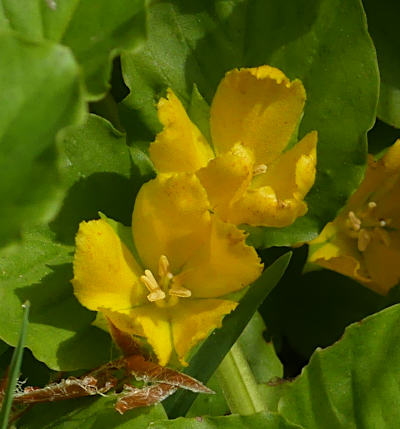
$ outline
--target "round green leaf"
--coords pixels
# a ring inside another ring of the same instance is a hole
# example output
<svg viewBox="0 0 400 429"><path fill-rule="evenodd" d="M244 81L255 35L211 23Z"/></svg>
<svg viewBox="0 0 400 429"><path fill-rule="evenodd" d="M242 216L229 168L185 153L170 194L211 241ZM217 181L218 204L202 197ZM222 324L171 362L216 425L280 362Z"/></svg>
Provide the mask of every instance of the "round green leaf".
<svg viewBox="0 0 400 429"><path fill-rule="evenodd" d="M319 350L314 353L309 364L295 381L289 385L279 403L278 410L287 420L308 429L348 429L367 428L391 429L400 426L400 411L398 405L400 398L400 380L398 376L400 369L400 305L395 305L348 327L342 339L332 346L324 350Z"/></svg>
<svg viewBox="0 0 400 429"><path fill-rule="evenodd" d="M0 245L17 236L21 227L47 221L53 216L59 200L59 184L56 169L57 150L54 145L57 132L67 125L81 121L85 110L82 94L79 69L69 49L47 42L27 42L14 33L0 33L0 202Z"/></svg>
<svg viewBox="0 0 400 429"><path fill-rule="evenodd" d="M144 0L96 0L95 4L90 0L26 0L22 2L16 2L12 0L2 0L3 13L9 27L20 32L26 37L35 40L48 39L67 46L71 49L82 68L90 99L98 99L103 95L108 87L111 68L111 60L120 53L122 49L133 49L139 45L145 36L145 27Z"/></svg>

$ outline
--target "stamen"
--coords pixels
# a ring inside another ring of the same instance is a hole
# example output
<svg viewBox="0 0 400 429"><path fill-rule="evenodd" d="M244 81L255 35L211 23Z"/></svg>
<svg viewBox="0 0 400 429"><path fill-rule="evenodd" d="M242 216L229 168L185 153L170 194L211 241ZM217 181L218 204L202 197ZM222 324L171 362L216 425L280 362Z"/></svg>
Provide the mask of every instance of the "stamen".
<svg viewBox="0 0 400 429"><path fill-rule="evenodd" d="M359 251L364 252L367 248L371 240L371 236L366 229L361 229L358 236L358 247Z"/></svg>
<svg viewBox="0 0 400 429"><path fill-rule="evenodd" d="M168 291L169 295L175 296L183 298L187 298L191 296L191 292L189 289L185 288L182 286L174 286Z"/></svg>
<svg viewBox="0 0 400 429"><path fill-rule="evenodd" d="M140 279L149 291L150 293L151 294L147 295L147 299L151 302L152 302L164 299L166 295L165 295L164 291L162 291L150 270L145 270L145 275L140 276Z"/></svg>
<svg viewBox="0 0 400 429"><path fill-rule="evenodd" d="M350 211L348 214L349 219L351 223L352 229L355 231L359 231L361 226L361 220L357 217L353 211Z"/></svg>
<svg viewBox="0 0 400 429"><path fill-rule="evenodd" d="M391 242L389 232L381 228L375 228L374 231L381 242L387 247L389 247Z"/></svg>
<svg viewBox="0 0 400 429"><path fill-rule="evenodd" d="M368 203L368 207L369 209L373 209L377 207L377 206L376 202L372 201L371 201L369 202Z"/></svg>
<svg viewBox="0 0 400 429"><path fill-rule="evenodd" d="M380 219L379 222L380 227L386 227L387 223L384 219Z"/></svg>
<svg viewBox="0 0 400 429"><path fill-rule="evenodd" d="M265 173L267 170L267 165L263 164L258 164L260 165L255 166L253 170L253 176L256 176Z"/></svg>
<svg viewBox="0 0 400 429"><path fill-rule="evenodd" d="M165 255L161 255L159 259L159 275L161 279L169 275L169 269L170 265L168 260L166 256Z"/></svg>

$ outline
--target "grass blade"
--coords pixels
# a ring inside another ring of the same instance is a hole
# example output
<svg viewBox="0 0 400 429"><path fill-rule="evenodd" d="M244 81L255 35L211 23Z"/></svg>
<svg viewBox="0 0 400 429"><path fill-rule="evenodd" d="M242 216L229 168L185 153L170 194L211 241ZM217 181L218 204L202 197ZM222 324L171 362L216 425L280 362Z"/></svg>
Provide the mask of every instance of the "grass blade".
<svg viewBox="0 0 400 429"><path fill-rule="evenodd" d="M9 416L11 409L14 394L21 366L27 328L30 305L29 300L23 304L24 309L23 320L18 343L14 351L11 362L10 369L8 375L8 381L0 413L0 429L8 429L8 424Z"/></svg>

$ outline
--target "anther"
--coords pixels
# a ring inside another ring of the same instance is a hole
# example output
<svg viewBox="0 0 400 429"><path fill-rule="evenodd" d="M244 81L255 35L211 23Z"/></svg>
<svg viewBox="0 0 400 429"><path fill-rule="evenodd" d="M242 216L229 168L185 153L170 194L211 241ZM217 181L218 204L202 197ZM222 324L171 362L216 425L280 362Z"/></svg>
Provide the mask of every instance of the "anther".
<svg viewBox="0 0 400 429"><path fill-rule="evenodd" d="M168 259L165 255L161 255L159 259L159 275L161 279L169 275L169 269L170 265Z"/></svg>
<svg viewBox="0 0 400 429"><path fill-rule="evenodd" d="M152 302L164 299L166 295L165 295L164 291L162 291L153 275L151 271L146 269L145 271L145 275L141 275L140 279L149 291L150 293L151 294L147 295L147 299L151 302Z"/></svg>
<svg viewBox="0 0 400 429"><path fill-rule="evenodd" d="M371 201L369 202L368 203L368 207L369 209L373 209L377 207L377 206L376 202L372 201Z"/></svg>
<svg viewBox="0 0 400 429"><path fill-rule="evenodd" d="M382 227L382 228L387 226L387 222L383 219L380 219L379 222L380 227Z"/></svg>
<svg viewBox="0 0 400 429"><path fill-rule="evenodd" d="M174 286L168 291L169 295L183 298L187 298L191 296L191 291L188 289L181 286Z"/></svg>
<svg viewBox="0 0 400 429"><path fill-rule="evenodd" d="M256 176L265 173L267 170L267 165L263 164L258 164L260 165L255 166L253 170L253 176Z"/></svg>
<svg viewBox="0 0 400 429"><path fill-rule="evenodd" d="M352 229L355 231L359 231L361 226L361 220L357 217L353 211L350 211L348 214L349 219L351 223Z"/></svg>
<svg viewBox="0 0 400 429"><path fill-rule="evenodd" d="M366 229L361 229L358 236L358 250L362 252L364 252L367 248L371 240L371 236Z"/></svg>

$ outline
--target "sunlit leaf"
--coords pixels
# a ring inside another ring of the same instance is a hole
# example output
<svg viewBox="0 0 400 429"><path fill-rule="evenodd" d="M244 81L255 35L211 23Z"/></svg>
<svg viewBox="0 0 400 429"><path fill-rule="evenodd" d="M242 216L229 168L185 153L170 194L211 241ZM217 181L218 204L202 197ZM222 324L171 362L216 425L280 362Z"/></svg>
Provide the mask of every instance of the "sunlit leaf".
<svg viewBox="0 0 400 429"><path fill-rule="evenodd" d="M124 49L132 49L138 46L145 36L145 27L144 0L97 0L95 6L91 0L26 0L22 2L16 2L12 0L2 0L3 14L7 21L7 26L19 32L31 40L40 40L47 39L69 47L82 68L90 99L97 99L107 90L111 67L111 60Z"/></svg>

